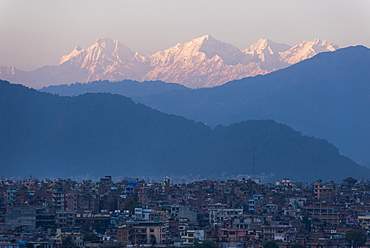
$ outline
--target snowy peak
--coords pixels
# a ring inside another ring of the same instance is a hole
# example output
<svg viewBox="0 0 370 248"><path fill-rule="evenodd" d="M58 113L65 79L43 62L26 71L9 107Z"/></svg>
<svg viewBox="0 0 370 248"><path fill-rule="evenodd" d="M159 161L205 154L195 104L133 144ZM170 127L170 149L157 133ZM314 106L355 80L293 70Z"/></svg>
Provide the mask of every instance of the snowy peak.
<svg viewBox="0 0 370 248"><path fill-rule="evenodd" d="M95 43L95 44L100 46L103 47L114 46L115 44L119 44L119 41L118 40L114 40L110 38L106 37L106 38L97 39Z"/></svg>
<svg viewBox="0 0 370 248"><path fill-rule="evenodd" d="M281 43L276 43L268 39L259 39L258 41L253 44L247 49L243 51L244 53L253 55L257 54L261 54L265 52L267 52L270 54L275 54L279 52L285 51L291 48L289 45Z"/></svg>
<svg viewBox="0 0 370 248"><path fill-rule="evenodd" d="M216 56L217 56L223 60L227 65L231 65L244 64L246 57L238 48L230 44L216 40L212 36L208 35L200 38L204 38L201 46L199 50L199 52L201 52L205 54L207 59L211 59Z"/></svg>
<svg viewBox="0 0 370 248"><path fill-rule="evenodd" d="M200 37L190 40L192 41L189 41L195 44L199 44L202 45L204 42L209 41L217 41L213 36L209 35L205 35Z"/></svg>
<svg viewBox="0 0 370 248"><path fill-rule="evenodd" d="M197 38L185 43L179 43L176 45L170 48L163 51L157 53L157 54L162 53L167 51L171 51L173 53L181 53L191 55L201 52L202 47L203 48L210 48L216 44L224 43L215 39L210 35L206 35L201 37Z"/></svg>
<svg viewBox="0 0 370 248"><path fill-rule="evenodd" d="M278 43L276 43L268 39L260 39L253 44L247 49L242 52L247 55L252 56L254 61L260 63L261 68L265 70L272 71L286 67L286 64L281 62L281 58L279 54L281 52L290 49L289 45Z"/></svg>
<svg viewBox="0 0 370 248"><path fill-rule="evenodd" d="M155 80L160 79L165 80L167 77L158 78L161 73L173 73L177 71L186 68L204 65L205 61L213 61L213 63L221 63L226 66L247 65L251 63L259 63L262 70L273 71L301 61L311 57L321 52L330 51L335 51L339 46L324 40L316 39L309 41L304 41L297 45L292 47L286 44L278 43L272 41L268 39L260 39L242 52L236 47L230 44L220 41L210 35L206 35L181 44L179 43L171 48L161 51L149 56L144 56L131 51L129 48L115 40L108 38L98 39L93 45L86 49L82 49L79 45L70 54L63 56L59 64L60 65L67 62L79 68L87 68L92 71L95 71L96 66L100 65L104 71L108 66L113 71L117 66L124 67L132 67L133 64L141 63L145 63L146 71L148 66L156 71L144 76L145 79Z"/></svg>
<svg viewBox="0 0 370 248"><path fill-rule="evenodd" d="M286 44L276 43L270 40L266 39L260 39L253 44L247 49L243 51L246 54L253 56L256 60L260 60L261 68L266 70L271 71L284 68L290 65L312 57L319 53L329 51L334 51L338 49L338 47L336 44L327 42L326 40L315 39L311 41L304 41L295 46L292 47Z"/></svg>
<svg viewBox="0 0 370 248"><path fill-rule="evenodd" d="M260 69L258 64L250 64L251 60L251 56L243 53L237 48L227 43L219 41L210 35L206 35L184 43L178 44L168 49L149 56L150 60L150 64L153 69L143 77L143 80L160 80L168 82L178 83L191 88L204 87L210 87L223 84L232 80L255 75L268 73Z"/></svg>
<svg viewBox="0 0 370 248"><path fill-rule="evenodd" d="M190 41L183 44L190 47L198 48L198 49L205 44L208 43L212 44L213 43L223 43L220 41L216 40L213 36L209 35L205 35L200 37L190 40L192 41Z"/></svg>
<svg viewBox="0 0 370 248"><path fill-rule="evenodd" d="M119 53L119 48L120 44L118 40L113 40L109 38L105 38L103 39L98 39L92 47L89 48L94 49L95 49L99 50L103 52L103 50L105 54L113 54L113 53L118 51ZM127 49L129 49L123 46L122 47L122 48Z"/></svg>
<svg viewBox="0 0 370 248"><path fill-rule="evenodd" d="M18 70L17 69L13 67L5 66L0 65L0 76L5 75L15 75Z"/></svg>
<svg viewBox="0 0 370 248"><path fill-rule="evenodd" d="M337 45L333 43L329 43L327 40L313 39L315 40L307 41L303 41L297 45L284 52L280 53L282 60L283 61L288 63L289 64L294 64L306 59L310 58L314 56L319 53L324 52L334 51L338 49Z"/></svg>
<svg viewBox="0 0 370 248"><path fill-rule="evenodd" d="M109 38L105 38L103 39L98 39L93 46L89 47L92 49L90 50L95 49L99 50L102 54L100 55L106 55L123 56L127 56L129 55L134 56L135 52L134 54L129 48L122 44L117 40L114 40Z"/></svg>
<svg viewBox="0 0 370 248"><path fill-rule="evenodd" d="M70 57L69 61L73 62L72 59L76 57L75 62L81 63L81 67L88 67L92 65L100 64L105 66L119 64L124 65L128 65L135 62L136 60L145 61L145 57L135 52L133 52L126 46L122 44L117 40L115 40L108 38L98 39L93 45L86 49L78 50L79 49L74 49L71 54L66 56Z"/></svg>
<svg viewBox="0 0 370 248"><path fill-rule="evenodd" d="M194 62L200 62L204 60L222 60L225 64L230 65L235 65L240 63L244 63L246 55L242 53L239 49L234 46L224 42L219 41L210 35L206 35L182 44L178 44L166 50L158 52L151 56L152 60L155 64L169 62L178 61L179 58L188 60L192 60ZM195 61L194 58L198 58Z"/></svg>
<svg viewBox="0 0 370 248"><path fill-rule="evenodd" d="M268 39L259 39L258 41L253 44L247 49L243 51L245 54L249 54L250 55L264 63L267 63L263 66L266 66L268 70L273 70L281 67L279 66L275 66L276 61L280 61L280 57L279 52L285 51L291 48L292 47L286 44L276 43Z"/></svg>
<svg viewBox="0 0 370 248"><path fill-rule="evenodd" d="M294 47L284 44L279 44L267 39L260 39L243 52L233 45L220 41L209 35L205 35L184 43L176 45L167 49L148 56L144 56L131 50L117 40L106 38L96 40L94 44L85 49L79 46L75 47L72 52L62 57L59 64L55 66L46 66L31 72L23 72L14 68L0 67L0 76L4 79L34 87L81 82L88 82L99 80L117 81L127 79L140 81L151 80L160 80L170 83L177 83L192 88L217 86L233 80L264 74L283 68L311 57L321 52L337 50L338 45L317 39L310 41L304 41Z"/></svg>
<svg viewBox="0 0 370 248"><path fill-rule="evenodd" d="M103 39L99 39L95 42L96 43L87 49L87 53L96 59L117 59L117 63L119 60L119 62L127 60L131 60L135 55L136 54L129 49L129 48L122 44L117 40L114 40L109 38L105 38Z"/></svg>
<svg viewBox="0 0 370 248"><path fill-rule="evenodd" d="M74 49L70 54L63 56L59 64L68 72L72 72L75 74L79 74L78 78L86 77L85 81L87 82L97 80L109 80L113 81L126 79L141 80L143 74L146 74L150 69L148 66L147 57L131 51L128 47L122 44L118 40L114 40L110 38L97 39L94 44L84 50L79 46Z"/></svg>
<svg viewBox="0 0 370 248"><path fill-rule="evenodd" d="M127 47L119 42L118 40L114 40L109 38L105 38L103 39L99 39L91 46L86 49L83 49L78 45L70 54L63 56L59 64L60 65L66 62L72 63L78 65L82 68L87 67L95 63L100 63L106 60L116 60L116 62L120 62L130 60L134 58L137 54L133 52Z"/></svg>
<svg viewBox="0 0 370 248"><path fill-rule="evenodd" d="M82 50L81 46L76 46L78 47L75 47L73 51L70 54L62 56L61 61L60 59L59 65L60 65L74 57L78 56L78 55L83 49Z"/></svg>
<svg viewBox="0 0 370 248"><path fill-rule="evenodd" d="M307 41L303 41L295 47L321 47L331 51L334 51L338 49L338 46L336 44L332 43L330 43L327 41L326 40L314 39L315 40Z"/></svg>

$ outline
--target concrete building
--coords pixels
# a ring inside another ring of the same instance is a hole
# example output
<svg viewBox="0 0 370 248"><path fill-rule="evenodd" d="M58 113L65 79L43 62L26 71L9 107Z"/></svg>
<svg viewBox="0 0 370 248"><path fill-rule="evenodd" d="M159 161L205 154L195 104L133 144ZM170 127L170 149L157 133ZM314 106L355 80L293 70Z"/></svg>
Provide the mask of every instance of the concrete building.
<svg viewBox="0 0 370 248"><path fill-rule="evenodd" d="M221 226L221 224L220 224L223 220L230 219L237 217L243 216L244 210L245 209L232 209L224 208L221 208L217 209L209 209L209 223L212 225L216 225Z"/></svg>
<svg viewBox="0 0 370 248"><path fill-rule="evenodd" d="M187 245L194 245L195 242L201 242L205 240L205 231L203 230L186 230L186 235L180 237L183 239L184 239L184 244Z"/></svg>
<svg viewBox="0 0 370 248"><path fill-rule="evenodd" d="M166 229L164 225L160 222L146 221L136 221L132 222L127 222L126 225L120 226L117 230L117 234L118 242L122 243L124 246L131 245L141 245L145 244L149 245L158 244L162 244L166 237Z"/></svg>
<svg viewBox="0 0 370 248"><path fill-rule="evenodd" d="M8 212L5 215L5 221L9 228L12 229L21 228L27 230L35 229L36 227L36 207L28 206L16 206L14 207L10 207Z"/></svg>

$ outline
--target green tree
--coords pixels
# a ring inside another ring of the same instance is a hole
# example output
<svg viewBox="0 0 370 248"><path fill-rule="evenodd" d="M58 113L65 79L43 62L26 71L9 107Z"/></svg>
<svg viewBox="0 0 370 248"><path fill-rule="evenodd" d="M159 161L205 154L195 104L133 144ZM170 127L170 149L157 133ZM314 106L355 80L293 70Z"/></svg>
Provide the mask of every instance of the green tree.
<svg viewBox="0 0 370 248"><path fill-rule="evenodd" d="M311 226L312 222L310 217L306 214L306 215L303 216L302 221L305 225L305 229L308 233L311 232Z"/></svg>
<svg viewBox="0 0 370 248"><path fill-rule="evenodd" d="M218 247L213 244L213 243L205 241L201 243L200 243L197 241L195 241L194 246L194 248L213 248Z"/></svg>
<svg viewBox="0 0 370 248"><path fill-rule="evenodd" d="M350 243L353 247L364 246L367 240L366 232L362 230L354 229L347 232L345 236L345 240Z"/></svg>
<svg viewBox="0 0 370 248"><path fill-rule="evenodd" d="M100 238L95 234L87 234L83 237L83 241L85 242L87 241L92 242L96 242L100 241Z"/></svg>
<svg viewBox="0 0 370 248"><path fill-rule="evenodd" d="M64 239L63 237L62 243L62 247L68 248L75 247L73 240L71 235L66 236Z"/></svg>
<svg viewBox="0 0 370 248"><path fill-rule="evenodd" d="M128 185L128 180L124 179L125 180L122 180L120 184L122 185L126 185L124 186Z"/></svg>
<svg viewBox="0 0 370 248"><path fill-rule="evenodd" d="M295 244L289 247L294 248L304 248L306 247L300 244Z"/></svg>
<svg viewBox="0 0 370 248"><path fill-rule="evenodd" d="M133 213L135 208L141 205L141 203L136 201L130 200L132 201L130 201L126 203L125 202L125 206L124 208L128 210L132 213Z"/></svg>
<svg viewBox="0 0 370 248"><path fill-rule="evenodd" d="M267 242L264 246L264 248L279 248L279 247L275 242L271 241Z"/></svg>

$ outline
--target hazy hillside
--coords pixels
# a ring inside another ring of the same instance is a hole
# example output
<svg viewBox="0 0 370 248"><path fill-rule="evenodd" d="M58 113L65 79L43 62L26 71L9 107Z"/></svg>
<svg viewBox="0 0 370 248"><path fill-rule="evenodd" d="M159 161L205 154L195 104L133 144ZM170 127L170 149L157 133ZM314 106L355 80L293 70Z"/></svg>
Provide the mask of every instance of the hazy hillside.
<svg viewBox="0 0 370 248"><path fill-rule="evenodd" d="M40 89L40 91L55 94L62 96L75 96L80 95L86 93L107 93L118 94L123 95L129 97L143 97L157 94L161 94L169 92L175 90L190 90L184 86L177 84L171 83L167 83L160 81L148 81L140 82L129 80L125 80L123 81L114 82L104 81L98 81L87 83L77 83L70 85L66 85L50 86Z"/></svg>
<svg viewBox="0 0 370 248"><path fill-rule="evenodd" d="M370 83L370 60L369 49L360 46L337 50L332 53L324 53L283 70L277 71L268 75L234 81L222 86L209 89L174 91L175 85L159 83L156 85L152 82L141 83L132 81L127 82L107 83L75 84L68 86L60 86L48 87L41 90L64 95L76 95L86 92L108 92L117 93L131 97L136 101L140 102L164 112L179 115L214 126L221 124L227 125L236 122L251 119L272 119L290 126L308 135L326 139L338 147L340 152L363 164L370 165L370 154L367 149L370 145L370 105L369 101ZM255 46L262 47L266 43L262 41ZM266 56L261 51L260 56Z"/></svg>
<svg viewBox="0 0 370 248"><path fill-rule="evenodd" d="M221 124L229 124L240 121L252 119L272 119L290 126L308 135L326 139L339 148L340 152L361 163L370 165L370 155L369 151L370 143L370 49L360 46L337 50L333 52L320 54L287 68L262 76L234 81L215 88L173 92L141 98L133 99L164 112L179 115L214 126Z"/></svg>
<svg viewBox="0 0 370 248"><path fill-rule="evenodd" d="M358 178L369 173L369 170L338 154L338 150L326 141L303 136L285 125L278 124L273 121L248 121L225 127L220 126L213 130L205 125L176 116L162 113L140 104L136 104L127 97L104 93L83 95L76 97L61 97L0 81L0 152L1 176L26 176L30 173L38 177L45 176L64 177L83 174L98 175L108 174L121 175L153 174L162 175L171 173L180 174L219 174L223 172L230 174L251 174L253 148L256 152L256 174L272 175L270 180L288 177L294 180L312 181L318 178L340 180L350 175Z"/></svg>

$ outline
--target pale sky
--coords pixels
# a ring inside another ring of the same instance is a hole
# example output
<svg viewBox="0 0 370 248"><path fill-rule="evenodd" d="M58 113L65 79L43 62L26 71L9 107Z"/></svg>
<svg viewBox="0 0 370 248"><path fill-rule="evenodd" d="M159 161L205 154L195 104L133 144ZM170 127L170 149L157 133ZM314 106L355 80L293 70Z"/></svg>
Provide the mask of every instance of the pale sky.
<svg viewBox="0 0 370 248"><path fill-rule="evenodd" d="M370 47L370 0L180 0L19 0L0 0L0 65L12 66L24 70L32 70L47 65L57 64L62 56L69 53L78 45L86 48L94 43L96 39L108 37L118 40L134 51L148 55L168 48L178 43L183 43L204 35L209 34L217 39L234 45L242 50L248 47L260 38L267 38L275 42L295 45L303 40L322 39L335 43L342 47L361 44Z"/></svg>

